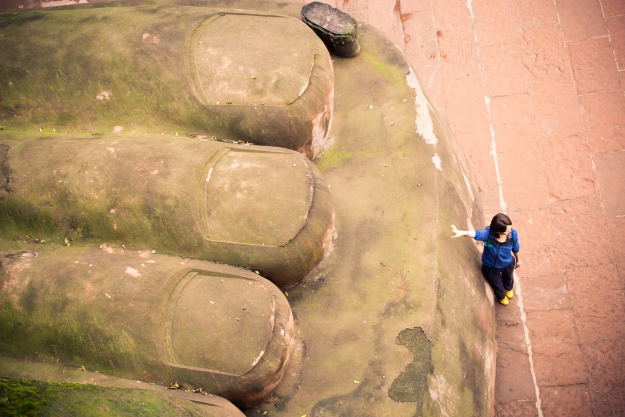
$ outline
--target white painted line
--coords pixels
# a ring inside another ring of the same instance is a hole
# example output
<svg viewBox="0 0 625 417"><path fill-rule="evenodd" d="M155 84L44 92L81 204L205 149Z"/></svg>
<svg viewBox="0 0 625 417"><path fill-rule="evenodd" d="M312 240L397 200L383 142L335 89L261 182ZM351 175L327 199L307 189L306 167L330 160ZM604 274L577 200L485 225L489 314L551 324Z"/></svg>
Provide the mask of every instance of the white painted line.
<svg viewBox="0 0 625 417"><path fill-rule="evenodd" d="M528 352L528 358L530 365L530 370L536 394L536 406L538 414L538 417L543 417L541 406L541 402L538 384L537 383L536 374L534 369L532 347L529 335L529 330L527 325L523 299L521 281L515 271L514 278L516 286L516 294L518 298L518 303L521 315L521 318L523 326L525 341Z"/></svg>

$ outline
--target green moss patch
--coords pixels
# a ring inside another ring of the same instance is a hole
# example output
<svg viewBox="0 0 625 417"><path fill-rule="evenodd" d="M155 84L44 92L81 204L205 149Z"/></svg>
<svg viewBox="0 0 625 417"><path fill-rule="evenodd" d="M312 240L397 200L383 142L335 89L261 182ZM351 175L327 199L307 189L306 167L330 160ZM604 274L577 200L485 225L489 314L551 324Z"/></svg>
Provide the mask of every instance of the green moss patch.
<svg viewBox="0 0 625 417"><path fill-rule="evenodd" d="M48 416L70 416L74 415L105 416L115 415L120 416L154 415L165 416L180 416L209 415L191 402L162 396L154 392L130 389L119 389L108 387L70 383L49 383L37 381L10 379L0 378L0 415L9 417Z"/></svg>

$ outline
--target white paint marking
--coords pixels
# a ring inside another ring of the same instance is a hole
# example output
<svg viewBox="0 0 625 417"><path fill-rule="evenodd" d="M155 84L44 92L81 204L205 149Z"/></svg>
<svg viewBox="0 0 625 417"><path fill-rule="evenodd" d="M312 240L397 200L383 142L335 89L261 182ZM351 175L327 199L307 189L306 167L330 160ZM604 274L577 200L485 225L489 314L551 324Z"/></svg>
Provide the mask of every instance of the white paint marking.
<svg viewBox="0 0 625 417"><path fill-rule="evenodd" d="M417 127L417 133L424 139L427 144L435 145L439 141L433 131L433 123L428 109L429 104L423 92L416 75L411 67L409 67L409 72L407 76L407 84L415 90L415 101L416 113L417 113L415 122Z"/></svg>
<svg viewBox="0 0 625 417"><path fill-rule="evenodd" d="M432 157L432 160L436 168L440 171L442 171L441 164L442 161L441 161L440 157L436 154L435 153Z"/></svg>

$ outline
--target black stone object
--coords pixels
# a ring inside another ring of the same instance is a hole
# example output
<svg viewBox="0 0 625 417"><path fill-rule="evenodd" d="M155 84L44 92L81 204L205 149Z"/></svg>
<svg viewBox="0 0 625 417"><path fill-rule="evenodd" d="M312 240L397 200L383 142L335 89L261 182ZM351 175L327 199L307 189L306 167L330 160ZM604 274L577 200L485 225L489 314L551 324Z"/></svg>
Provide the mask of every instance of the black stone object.
<svg viewBox="0 0 625 417"><path fill-rule="evenodd" d="M301 12L303 21L321 38L328 48L338 56L343 57L356 57L360 51L360 46L357 39L357 25L355 20L349 15L327 4L320 2L313 2L304 6Z"/></svg>

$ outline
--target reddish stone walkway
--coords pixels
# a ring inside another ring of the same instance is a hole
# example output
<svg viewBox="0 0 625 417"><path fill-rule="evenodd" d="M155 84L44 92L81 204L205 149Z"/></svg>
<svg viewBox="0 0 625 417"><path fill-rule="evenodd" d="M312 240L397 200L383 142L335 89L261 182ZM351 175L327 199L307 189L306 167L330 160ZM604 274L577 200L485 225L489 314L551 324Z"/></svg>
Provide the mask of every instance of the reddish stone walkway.
<svg viewBox="0 0 625 417"><path fill-rule="evenodd" d="M523 266L518 269L517 295L508 307L497 306L498 357L496 391L496 416L586 416L601 417L625 415L625 298L624 293L625 251L625 187L625 0L328 0L331 4L384 31L406 54L431 98L446 116L471 162L487 219L501 210L509 214L521 236Z"/></svg>

